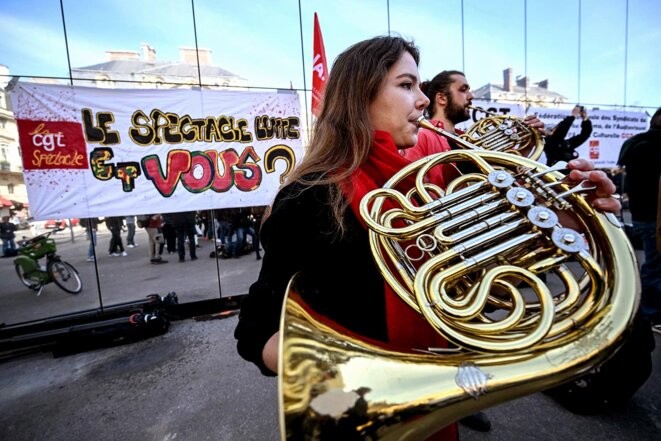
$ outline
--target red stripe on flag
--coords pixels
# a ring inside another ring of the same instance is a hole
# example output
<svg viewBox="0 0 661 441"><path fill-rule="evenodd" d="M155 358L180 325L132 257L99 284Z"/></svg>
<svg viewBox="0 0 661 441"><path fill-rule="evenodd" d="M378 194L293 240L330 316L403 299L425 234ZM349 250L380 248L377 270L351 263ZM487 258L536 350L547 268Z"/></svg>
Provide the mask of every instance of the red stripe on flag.
<svg viewBox="0 0 661 441"><path fill-rule="evenodd" d="M325 85L328 75L328 70L323 39L317 15L315 12L314 17L314 41L313 64L312 93L312 105L311 111L314 116L318 116L320 112L322 103Z"/></svg>

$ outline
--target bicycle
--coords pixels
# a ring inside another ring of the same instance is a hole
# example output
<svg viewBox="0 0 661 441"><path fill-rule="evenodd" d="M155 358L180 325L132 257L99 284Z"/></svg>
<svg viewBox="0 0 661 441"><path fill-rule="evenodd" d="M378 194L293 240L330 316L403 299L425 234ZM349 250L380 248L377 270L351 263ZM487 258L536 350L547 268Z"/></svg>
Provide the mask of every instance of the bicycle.
<svg viewBox="0 0 661 441"><path fill-rule="evenodd" d="M68 293L77 294L82 291L82 281L76 268L68 262L62 260L60 256L56 254L56 244L54 239L50 239L50 235L61 229L55 229L29 239L19 240L18 256L14 261L16 273L23 284L27 287L35 291L40 295L44 286L52 282ZM46 256L46 264L43 268L39 263L39 259Z"/></svg>

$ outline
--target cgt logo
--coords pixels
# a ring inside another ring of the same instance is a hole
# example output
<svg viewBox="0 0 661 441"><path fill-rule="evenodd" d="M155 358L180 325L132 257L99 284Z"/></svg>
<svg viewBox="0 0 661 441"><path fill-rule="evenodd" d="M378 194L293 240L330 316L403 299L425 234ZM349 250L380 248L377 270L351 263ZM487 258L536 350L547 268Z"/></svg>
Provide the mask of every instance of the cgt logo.
<svg viewBox="0 0 661 441"><path fill-rule="evenodd" d="M76 122L19 120L17 120L24 170L53 169L89 169L87 151L81 124Z"/></svg>
<svg viewBox="0 0 661 441"><path fill-rule="evenodd" d="M599 140L590 140L589 143L589 157L592 161L593 160L599 159L600 155Z"/></svg>

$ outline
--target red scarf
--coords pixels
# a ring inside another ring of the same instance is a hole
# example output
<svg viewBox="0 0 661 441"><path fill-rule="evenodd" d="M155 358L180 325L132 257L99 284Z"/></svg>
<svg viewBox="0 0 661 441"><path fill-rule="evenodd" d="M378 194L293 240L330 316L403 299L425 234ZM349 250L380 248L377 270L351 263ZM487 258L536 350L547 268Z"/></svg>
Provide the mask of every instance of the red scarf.
<svg viewBox="0 0 661 441"><path fill-rule="evenodd" d="M412 162L401 156L390 134L383 131L375 131L373 145L368 159L351 177L349 181L342 185L342 190L345 196L350 199L351 209L366 229L367 228L360 214L359 206L362 199L368 192L381 187L397 172ZM413 349L426 349L430 347L447 347L447 341L429 325L422 315L413 310L396 294L388 284L384 282L387 319L388 339L390 343L400 350L409 352ZM404 188L411 188L414 184L414 176L410 175L403 182Z"/></svg>
<svg viewBox="0 0 661 441"><path fill-rule="evenodd" d="M343 183L342 188L345 197L350 198L350 203L352 210L363 226L367 228L360 214L359 206L362 199L369 191L382 187L393 175L411 162L400 155L390 134L382 131L376 131L370 155L365 163L351 176L350 180ZM425 349L429 347L447 347L447 341L430 326L421 314L417 313L402 300L384 280L384 285L388 339L390 344L395 348L408 353L413 349ZM429 441L456 441L458 437L457 423L452 423L425 439ZM402 182L406 188L410 188L414 183L414 175L410 176Z"/></svg>

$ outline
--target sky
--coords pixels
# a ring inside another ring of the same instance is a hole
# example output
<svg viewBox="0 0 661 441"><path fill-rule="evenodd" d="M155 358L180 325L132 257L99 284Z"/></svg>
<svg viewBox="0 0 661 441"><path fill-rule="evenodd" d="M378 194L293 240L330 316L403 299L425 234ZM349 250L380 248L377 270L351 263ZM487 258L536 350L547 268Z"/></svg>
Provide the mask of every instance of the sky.
<svg viewBox="0 0 661 441"><path fill-rule="evenodd" d="M194 0L194 10L190 0L106 0L102 2L82 0L16 0L0 0L0 64L8 67L12 75L69 78L68 66L83 67L106 61L106 50L139 50L143 42L155 47L158 60L179 61L179 47L196 47L211 49L213 63L245 78L252 87L311 89L313 14L318 13L329 65L340 52L358 41L378 35L395 33L414 40L421 50L421 80L430 79L443 69L464 70L473 90L488 83L503 84L503 69L511 67L515 76L528 76L533 83L547 79L550 89L563 95L572 103L581 103L591 108L638 107L651 112L661 105L661 88L658 81L661 59L661 0L500 0L496 2L477 0L334 0L255 0L248 2L220 0Z"/></svg>

